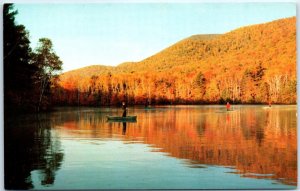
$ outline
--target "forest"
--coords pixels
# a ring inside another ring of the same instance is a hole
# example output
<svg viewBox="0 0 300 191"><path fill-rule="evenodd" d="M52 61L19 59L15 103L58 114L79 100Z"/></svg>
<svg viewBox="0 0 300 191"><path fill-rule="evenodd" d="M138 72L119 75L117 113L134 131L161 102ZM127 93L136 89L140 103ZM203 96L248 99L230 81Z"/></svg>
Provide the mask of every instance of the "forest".
<svg viewBox="0 0 300 191"><path fill-rule="evenodd" d="M296 104L296 17L282 19L266 23L242 27L224 34L195 35L182 40L159 52L139 62L125 62L115 67L109 66L95 65L59 74L62 69L63 63L55 52L51 39L43 37L39 39L37 48L32 49L29 38L29 32L24 25L15 23L15 15L19 14L14 8L13 4L5 4L3 9L4 31L4 108L6 113L49 110L54 106L92 106L117 105L125 100L129 105L160 104L222 104L228 101L235 104L264 104L269 102L279 104Z"/></svg>
<svg viewBox="0 0 300 191"><path fill-rule="evenodd" d="M123 63L115 67L96 65L67 72L56 78L52 90L52 102L58 105L96 106L105 105L116 105L123 101L131 105L142 104L221 104L228 101L235 104L264 104L269 102L279 104L296 104L296 98L296 17L277 20L272 22L244 27L231 31L225 34L195 35L183 40L140 62L131 62Z"/></svg>
<svg viewBox="0 0 300 191"><path fill-rule="evenodd" d="M14 8L13 4L4 4L3 9L3 45L4 52L3 56L4 80L4 107L5 115L27 112L37 112L49 109L52 104L50 101L52 80L57 77L57 72L61 70L62 66L62 62L53 49L52 41L48 38L40 38L37 46L33 51L30 45L29 34L24 25L16 24L15 17L18 13Z"/></svg>

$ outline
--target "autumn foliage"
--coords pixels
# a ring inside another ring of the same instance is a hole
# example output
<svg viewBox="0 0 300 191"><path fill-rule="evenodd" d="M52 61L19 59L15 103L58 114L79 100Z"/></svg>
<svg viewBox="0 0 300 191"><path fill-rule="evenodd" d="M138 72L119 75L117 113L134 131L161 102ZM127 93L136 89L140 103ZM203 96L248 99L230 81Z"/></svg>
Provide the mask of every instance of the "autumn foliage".
<svg viewBox="0 0 300 191"><path fill-rule="evenodd" d="M221 103L228 101L235 103L278 103L296 103L296 17L282 19L267 23L240 28L222 35L196 35L183 40L140 62L123 63L116 67L100 66L101 65L91 66L67 72L61 75L52 90L54 94L52 101L60 105L113 105L125 100L130 104L143 104L147 102L154 104L185 104L208 103Z"/></svg>

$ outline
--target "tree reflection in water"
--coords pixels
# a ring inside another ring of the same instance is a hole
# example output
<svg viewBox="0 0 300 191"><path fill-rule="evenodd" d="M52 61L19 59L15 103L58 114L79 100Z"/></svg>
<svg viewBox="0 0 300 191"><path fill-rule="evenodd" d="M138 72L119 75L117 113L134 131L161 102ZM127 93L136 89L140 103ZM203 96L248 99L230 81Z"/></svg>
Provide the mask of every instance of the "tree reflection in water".
<svg viewBox="0 0 300 191"><path fill-rule="evenodd" d="M4 156L5 164L5 189L32 189L33 185L31 177L31 172L34 170L38 170L40 175L39 177L42 185L50 185L54 183L55 179L55 172L59 169L63 159L63 154L59 139L54 136L51 130L51 119L45 114L37 116L32 115L13 117L15 118L5 118L4 132L5 140L5 158Z"/></svg>
<svg viewBox="0 0 300 191"><path fill-rule="evenodd" d="M260 106L248 106L237 108L235 112L224 112L218 113L215 108L206 108L201 106L195 109L187 107L163 108L149 111L137 110L133 111L138 115L137 123L129 123L121 129L122 123L106 123L105 114L101 115L94 112L82 112L80 120L74 121L73 113L64 114L64 119L57 124L61 127L75 130L67 132L74 135L71 136L78 137L83 136L82 130L85 130L84 137L111 138L121 134L124 141L141 140L147 144L157 148L173 157L184 159L190 159L192 164L204 164L211 165L230 166L235 168L237 173L243 176L255 178L274 179L286 184L296 185L297 176L297 161L296 108L274 107L269 110L265 110Z"/></svg>
<svg viewBox="0 0 300 191"><path fill-rule="evenodd" d="M40 179L42 185L48 185L55 184L55 174L60 167L64 156L61 149L61 141L66 137L89 140L102 140L100 141L119 139L125 142L137 143L142 142L153 147L154 153L159 147L159 151L180 159L186 159L187 167L196 167L208 165L229 166L235 169L233 173L237 173L244 177L250 177L258 179L273 179L285 184L297 185L297 164L296 107L283 106L266 110L259 106L242 106L234 112L216 113L217 108L200 106L195 108L191 107L159 108L148 111L141 109L131 109L138 117L137 123L108 123L105 116L116 114L114 110L109 108L76 110L63 108L49 116L43 115L37 120L31 117L5 120L5 188L21 189L32 188L31 172L36 170L41 174Z"/></svg>

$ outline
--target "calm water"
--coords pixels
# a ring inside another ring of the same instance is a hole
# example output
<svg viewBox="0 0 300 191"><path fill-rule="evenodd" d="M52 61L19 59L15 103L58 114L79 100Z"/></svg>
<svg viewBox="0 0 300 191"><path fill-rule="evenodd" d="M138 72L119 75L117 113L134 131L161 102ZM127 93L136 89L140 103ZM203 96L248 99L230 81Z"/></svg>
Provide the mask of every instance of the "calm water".
<svg viewBox="0 0 300 191"><path fill-rule="evenodd" d="M129 114L138 115L137 123L112 123L106 121L105 115L121 115L120 109L112 108L60 108L55 112L38 116L28 115L13 119L5 119L5 182L6 188L21 189L83 189L132 188L161 189L165 188L176 189L247 189L295 188L297 183L297 139L296 134L297 110L296 106L273 106L269 109L263 106L234 106L235 111L225 112L224 106L168 106L149 109L139 108L129 108Z"/></svg>

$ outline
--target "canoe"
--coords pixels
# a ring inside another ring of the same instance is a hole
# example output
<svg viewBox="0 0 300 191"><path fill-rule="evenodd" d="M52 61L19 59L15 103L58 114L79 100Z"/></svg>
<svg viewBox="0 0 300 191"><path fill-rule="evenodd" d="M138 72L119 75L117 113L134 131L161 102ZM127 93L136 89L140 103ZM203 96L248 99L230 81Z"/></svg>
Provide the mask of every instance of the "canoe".
<svg viewBox="0 0 300 191"><path fill-rule="evenodd" d="M107 116L107 119L113 121L136 121L137 117L138 116L128 116L124 117L116 116Z"/></svg>

